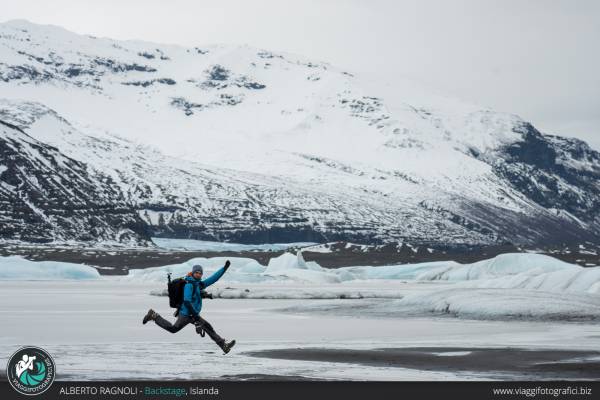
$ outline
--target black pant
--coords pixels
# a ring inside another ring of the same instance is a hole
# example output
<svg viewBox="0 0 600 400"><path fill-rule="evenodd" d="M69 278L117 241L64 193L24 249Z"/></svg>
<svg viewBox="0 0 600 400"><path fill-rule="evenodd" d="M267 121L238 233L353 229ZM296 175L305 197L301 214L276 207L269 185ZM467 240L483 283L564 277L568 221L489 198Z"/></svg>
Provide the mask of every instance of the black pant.
<svg viewBox="0 0 600 400"><path fill-rule="evenodd" d="M159 314L155 319L155 323L159 326L168 331L172 333L175 333L179 331L184 327L189 324L195 321L189 316L179 315L177 319L174 324L161 317ZM221 347L222 347L225 342L225 340L217 334L212 326L209 322L198 316L198 319L196 323L198 325L211 337L211 339Z"/></svg>

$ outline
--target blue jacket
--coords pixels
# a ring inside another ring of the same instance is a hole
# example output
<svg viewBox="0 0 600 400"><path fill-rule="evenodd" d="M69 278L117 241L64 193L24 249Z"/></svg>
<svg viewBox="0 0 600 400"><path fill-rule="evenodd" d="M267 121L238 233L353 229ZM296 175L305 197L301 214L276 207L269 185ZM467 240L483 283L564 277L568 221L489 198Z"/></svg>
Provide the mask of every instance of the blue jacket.
<svg viewBox="0 0 600 400"><path fill-rule="evenodd" d="M187 276L185 279L187 283L184 288L183 303L179 309L180 315L187 316L194 316L199 314L202 308L202 303L201 290L213 284L220 279L225 272L224 266L223 267L207 278L203 280L198 280L191 276Z"/></svg>

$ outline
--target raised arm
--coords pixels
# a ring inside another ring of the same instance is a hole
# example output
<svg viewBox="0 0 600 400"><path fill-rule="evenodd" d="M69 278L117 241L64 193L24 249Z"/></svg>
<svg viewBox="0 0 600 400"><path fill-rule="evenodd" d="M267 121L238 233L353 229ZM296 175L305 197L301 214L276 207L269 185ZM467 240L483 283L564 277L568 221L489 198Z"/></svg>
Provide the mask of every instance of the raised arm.
<svg viewBox="0 0 600 400"><path fill-rule="evenodd" d="M211 276L201 282L204 284L204 287L207 287L213 284L220 279L227 270L229 268L230 264L229 260L225 262L225 266L220 269L211 275Z"/></svg>
<svg viewBox="0 0 600 400"><path fill-rule="evenodd" d="M225 268L221 268L210 276L201 282L204 284L204 287L207 287L213 284L220 279L225 272Z"/></svg>

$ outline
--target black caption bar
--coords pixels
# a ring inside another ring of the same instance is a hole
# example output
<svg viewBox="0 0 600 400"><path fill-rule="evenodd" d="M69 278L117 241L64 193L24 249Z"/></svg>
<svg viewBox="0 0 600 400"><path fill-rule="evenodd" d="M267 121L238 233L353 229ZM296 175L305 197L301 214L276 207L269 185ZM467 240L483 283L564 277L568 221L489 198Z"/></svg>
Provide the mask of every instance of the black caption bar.
<svg viewBox="0 0 600 400"><path fill-rule="evenodd" d="M363 400L384 399L497 399L589 399L600 398L600 382L579 381L575 382L430 382L373 382L269 381L89 381L55 381L47 391L37 396L25 396L18 393L5 381L0 381L0 398L4 400L13 399L59 399L63 400L78 399L176 399L221 400L258 399L262 400L325 399Z"/></svg>

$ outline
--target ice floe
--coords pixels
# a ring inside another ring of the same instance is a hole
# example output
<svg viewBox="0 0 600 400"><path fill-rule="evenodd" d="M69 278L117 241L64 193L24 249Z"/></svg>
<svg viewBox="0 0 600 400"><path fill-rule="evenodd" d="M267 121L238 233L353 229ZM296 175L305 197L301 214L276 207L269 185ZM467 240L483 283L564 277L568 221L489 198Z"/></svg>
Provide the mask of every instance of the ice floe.
<svg viewBox="0 0 600 400"><path fill-rule="evenodd" d="M97 279L101 277L96 269L86 265L70 263L49 261L35 262L27 260L19 256L10 256L8 257L0 257L0 280L72 280Z"/></svg>

